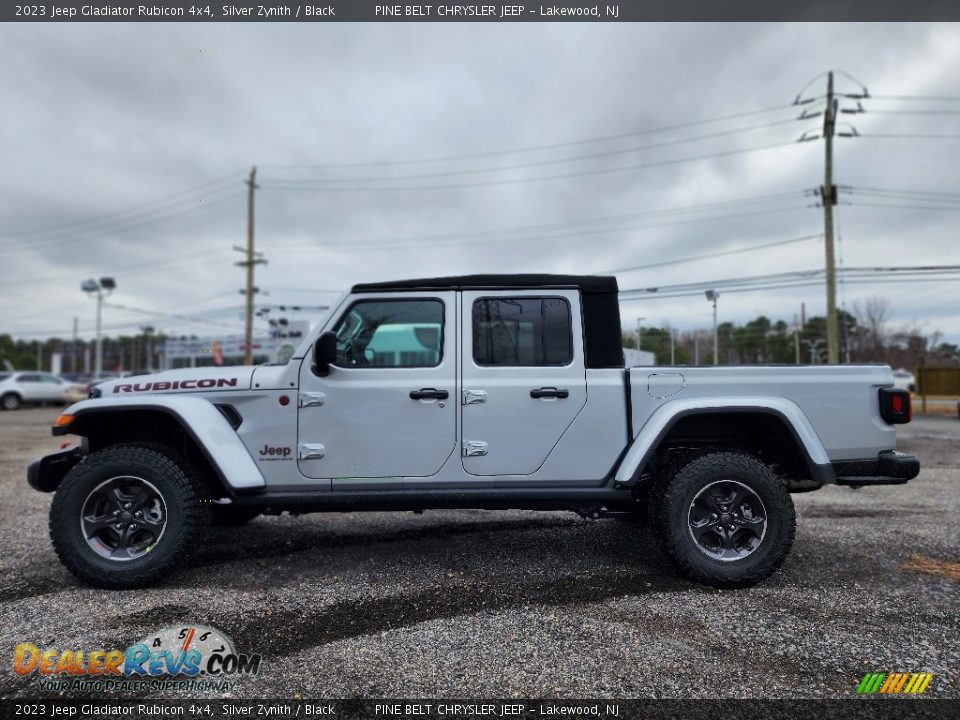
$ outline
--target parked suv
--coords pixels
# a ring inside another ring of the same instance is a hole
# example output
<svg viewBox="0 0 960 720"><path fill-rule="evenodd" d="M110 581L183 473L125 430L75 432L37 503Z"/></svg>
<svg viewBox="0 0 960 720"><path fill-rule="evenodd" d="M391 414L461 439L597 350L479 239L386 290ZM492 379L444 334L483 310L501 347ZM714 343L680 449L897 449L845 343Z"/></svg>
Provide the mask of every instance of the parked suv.
<svg viewBox="0 0 960 720"><path fill-rule="evenodd" d="M70 385L54 375L47 373L46 372L8 372L0 373L0 406L4 410L15 410L24 404L64 404L68 401L66 395Z"/></svg>

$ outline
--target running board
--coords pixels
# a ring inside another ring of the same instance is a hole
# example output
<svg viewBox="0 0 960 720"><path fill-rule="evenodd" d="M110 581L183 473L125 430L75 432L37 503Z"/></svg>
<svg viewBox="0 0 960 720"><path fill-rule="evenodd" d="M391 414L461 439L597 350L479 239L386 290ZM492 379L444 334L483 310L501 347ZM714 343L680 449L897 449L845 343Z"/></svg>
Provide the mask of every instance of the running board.
<svg viewBox="0 0 960 720"><path fill-rule="evenodd" d="M316 492L294 491L270 491L235 495L232 499L234 505L262 507L274 510L315 511L379 511L441 509L506 509L569 510L612 503L632 503L630 490L616 490L606 487L589 488L515 488L437 489L342 491L337 490Z"/></svg>

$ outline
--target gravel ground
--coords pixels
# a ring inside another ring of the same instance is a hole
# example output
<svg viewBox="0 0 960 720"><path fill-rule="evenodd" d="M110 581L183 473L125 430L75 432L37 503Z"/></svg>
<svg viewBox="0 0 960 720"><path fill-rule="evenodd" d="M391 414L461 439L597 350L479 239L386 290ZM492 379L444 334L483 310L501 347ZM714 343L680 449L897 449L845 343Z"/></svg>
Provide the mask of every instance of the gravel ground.
<svg viewBox="0 0 960 720"><path fill-rule="evenodd" d="M231 694L236 697L477 697L848 698L866 671L925 671L935 673L927 695L960 698L960 611L957 517L960 512L960 423L955 418L923 417L899 431L901 449L918 454L925 469L909 485L858 490L834 487L794 496L799 522L793 553L779 573L755 589L719 592L681 580L653 549L643 530L617 521L587 522L570 513L447 511L259 518L240 530L216 530L179 575L150 590L110 592L83 587L57 562L46 529L50 496L30 490L24 480L27 461L59 446L47 430L57 411L34 409L0 414L0 697L36 696L36 679L16 677L12 671L13 648L20 641L64 649L123 648L158 628L183 623L211 624L232 636L240 651L264 655L259 675L244 678Z"/></svg>

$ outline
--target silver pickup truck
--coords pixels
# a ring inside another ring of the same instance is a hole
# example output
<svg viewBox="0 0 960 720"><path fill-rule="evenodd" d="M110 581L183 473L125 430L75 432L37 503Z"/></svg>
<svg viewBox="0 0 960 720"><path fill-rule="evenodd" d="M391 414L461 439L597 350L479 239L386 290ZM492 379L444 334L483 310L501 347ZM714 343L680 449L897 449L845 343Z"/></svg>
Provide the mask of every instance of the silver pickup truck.
<svg viewBox="0 0 960 720"><path fill-rule="evenodd" d="M80 436L80 445L33 461L27 473L31 487L54 494L49 522L53 545L62 562L82 581L108 589L148 585L180 566L212 522L238 525L262 513L459 508L572 510L588 518L647 518L666 553L689 578L720 587L746 587L771 575L787 557L794 537L795 516L790 494L834 484L856 486L906 483L920 472L917 458L895 452L895 424L910 422L910 392L895 388L887 366L624 367L616 279L604 276L484 275L357 285L336 304L322 327L283 365L185 369L103 383L57 418L52 434Z"/></svg>

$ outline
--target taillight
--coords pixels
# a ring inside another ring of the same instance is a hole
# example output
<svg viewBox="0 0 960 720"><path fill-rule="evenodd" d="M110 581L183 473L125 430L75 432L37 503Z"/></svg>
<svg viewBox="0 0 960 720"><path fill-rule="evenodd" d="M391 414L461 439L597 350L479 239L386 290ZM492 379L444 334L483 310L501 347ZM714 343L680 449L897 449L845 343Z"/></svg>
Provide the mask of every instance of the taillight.
<svg viewBox="0 0 960 720"><path fill-rule="evenodd" d="M882 388L879 392L879 406L881 417L889 424L902 424L909 423L911 419L911 393L907 390L896 388Z"/></svg>

